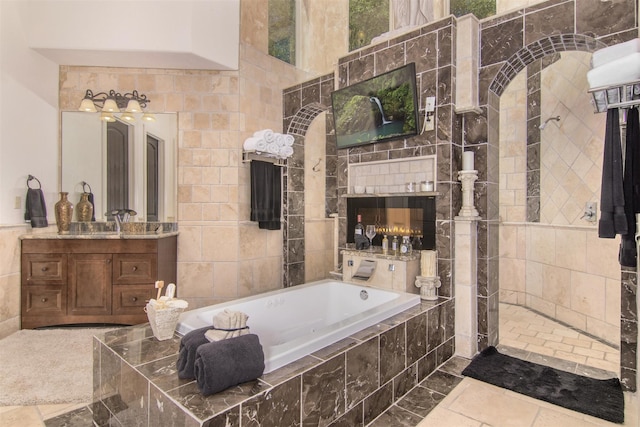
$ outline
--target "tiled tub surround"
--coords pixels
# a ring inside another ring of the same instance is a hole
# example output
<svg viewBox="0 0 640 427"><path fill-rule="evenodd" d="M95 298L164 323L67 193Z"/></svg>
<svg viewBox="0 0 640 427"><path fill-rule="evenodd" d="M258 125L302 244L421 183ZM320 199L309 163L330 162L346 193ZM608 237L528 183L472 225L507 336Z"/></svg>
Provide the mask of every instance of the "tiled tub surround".
<svg viewBox="0 0 640 427"><path fill-rule="evenodd" d="M124 328L94 338L94 420L101 425L128 426L237 426L257 425L278 427L283 426L363 426L368 424L414 387L453 355L454 343L453 300L442 298L435 302L425 302L268 374L255 381L242 384L206 398L198 392L196 381L178 380L175 366L178 355L180 337L158 342L153 336L148 324Z"/></svg>

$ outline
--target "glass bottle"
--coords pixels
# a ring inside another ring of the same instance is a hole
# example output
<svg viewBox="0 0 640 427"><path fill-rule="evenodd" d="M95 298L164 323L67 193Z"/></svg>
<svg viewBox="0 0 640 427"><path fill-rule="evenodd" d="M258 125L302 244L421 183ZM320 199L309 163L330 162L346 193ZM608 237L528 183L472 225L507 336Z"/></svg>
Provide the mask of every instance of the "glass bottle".
<svg viewBox="0 0 640 427"><path fill-rule="evenodd" d="M357 222L355 226L354 233L355 240L357 243L358 237L359 236L364 236L364 227L362 224L361 215L357 215Z"/></svg>
<svg viewBox="0 0 640 427"><path fill-rule="evenodd" d="M382 248L383 254L387 254L388 253L389 245L389 241L387 235L384 235L383 239L382 240Z"/></svg>
<svg viewBox="0 0 640 427"><path fill-rule="evenodd" d="M393 238L391 246L392 252L395 254L397 254L398 248L398 240L397 236L393 236Z"/></svg>

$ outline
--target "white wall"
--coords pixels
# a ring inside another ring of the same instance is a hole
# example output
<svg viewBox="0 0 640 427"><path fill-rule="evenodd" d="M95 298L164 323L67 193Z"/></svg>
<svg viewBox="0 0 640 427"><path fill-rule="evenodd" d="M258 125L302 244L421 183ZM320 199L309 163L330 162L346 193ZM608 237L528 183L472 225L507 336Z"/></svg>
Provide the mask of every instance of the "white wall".
<svg viewBox="0 0 640 427"><path fill-rule="evenodd" d="M238 68L240 0L177 0L165 1L131 0L28 0L20 20L27 29L29 46L61 65L83 65L158 68L234 70Z"/></svg>
<svg viewBox="0 0 640 427"><path fill-rule="evenodd" d="M24 2L9 0L2 0L0 6L0 190L0 225L22 223L24 215L24 200L27 176L31 173L41 181L46 200L48 216L51 223L54 217L53 206L58 198L58 65L28 48L24 32L20 24L20 15L25 6ZM20 197L20 208L15 209L16 197Z"/></svg>

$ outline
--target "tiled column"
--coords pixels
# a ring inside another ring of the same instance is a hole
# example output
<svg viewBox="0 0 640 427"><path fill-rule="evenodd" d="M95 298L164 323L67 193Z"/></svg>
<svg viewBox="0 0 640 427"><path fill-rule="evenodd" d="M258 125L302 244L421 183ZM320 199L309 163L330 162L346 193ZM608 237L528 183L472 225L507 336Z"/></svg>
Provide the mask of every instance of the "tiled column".
<svg viewBox="0 0 640 427"><path fill-rule="evenodd" d="M472 217L456 216L455 221L455 262L454 266L455 288L455 354L462 357L471 358L477 353L478 346L477 339L478 328L477 309L477 229L479 217Z"/></svg>

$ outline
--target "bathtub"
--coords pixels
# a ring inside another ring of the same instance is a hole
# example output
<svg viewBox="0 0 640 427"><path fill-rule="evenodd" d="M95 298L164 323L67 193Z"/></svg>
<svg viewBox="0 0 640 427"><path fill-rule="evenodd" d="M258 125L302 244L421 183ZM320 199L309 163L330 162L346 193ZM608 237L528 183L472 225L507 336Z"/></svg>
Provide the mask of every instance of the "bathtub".
<svg viewBox="0 0 640 427"><path fill-rule="evenodd" d="M332 280L322 280L311 283L278 290L185 312L180 317L177 328L178 334L183 335L195 329L211 325L215 314L225 309L244 312L249 316L247 323L251 332L258 335L265 355L265 373L270 372L333 343L363 329L374 325L419 303L420 299L419 295L350 284Z"/></svg>

